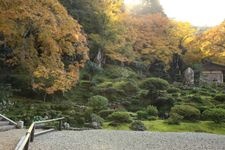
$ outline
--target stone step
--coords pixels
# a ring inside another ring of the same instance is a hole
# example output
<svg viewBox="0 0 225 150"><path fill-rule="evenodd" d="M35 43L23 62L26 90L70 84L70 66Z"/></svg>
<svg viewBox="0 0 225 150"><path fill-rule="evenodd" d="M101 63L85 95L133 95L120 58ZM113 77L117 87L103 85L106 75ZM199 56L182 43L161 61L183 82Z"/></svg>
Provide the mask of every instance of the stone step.
<svg viewBox="0 0 225 150"><path fill-rule="evenodd" d="M11 125L7 125L3 126L0 126L0 132L9 131L7 130L15 129L15 126Z"/></svg>
<svg viewBox="0 0 225 150"><path fill-rule="evenodd" d="M10 121L0 121L0 126L3 126L11 124L8 122Z"/></svg>

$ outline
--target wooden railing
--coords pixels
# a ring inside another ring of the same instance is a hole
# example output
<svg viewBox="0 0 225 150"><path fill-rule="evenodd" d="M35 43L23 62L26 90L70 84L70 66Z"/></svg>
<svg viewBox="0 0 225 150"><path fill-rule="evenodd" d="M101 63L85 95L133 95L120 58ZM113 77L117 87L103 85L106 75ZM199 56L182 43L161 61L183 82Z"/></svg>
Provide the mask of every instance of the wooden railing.
<svg viewBox="0 0 225 150"><path fill-rule="evenodd" d="M1 117L8 121L12 124L15 125L17 125L17 123L12 120L1 114L0 113L0 117Z"/></svg>
<svg viewBox="0 0 225 150"><path fill-rule="evenodd" d="M30 142L33 142L34 141L34 137L39 135L47 133L52 131L56 129L51 129L42 131L37 133L35 133L35 126L39 124L43 124L47 123L54 122L58 121L59 122L58 126L58 130L61 131L62 129L62 122L64 118L63 116L62 118L60 118L48 120L33 122L26 133L26 135L22 137L18 144L17 143L17 148L16 146L15 150L28 150Z"/></svg>

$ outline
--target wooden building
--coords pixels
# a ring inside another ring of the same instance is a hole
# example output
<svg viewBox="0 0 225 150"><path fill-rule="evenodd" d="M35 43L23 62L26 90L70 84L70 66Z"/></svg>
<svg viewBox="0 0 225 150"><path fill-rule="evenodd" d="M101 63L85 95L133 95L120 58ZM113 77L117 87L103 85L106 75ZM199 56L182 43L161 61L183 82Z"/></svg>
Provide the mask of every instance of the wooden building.
<svg viewBox="0 0 225 150"><path fill-rule="evenodd" d="M200 80L201 82L210 83L217 83L219 84L224 83L225 77L224 79L225 73L225 66L218 64L210 62L206 62L208 63L203 63L202 66L200 76Z"/></svg>

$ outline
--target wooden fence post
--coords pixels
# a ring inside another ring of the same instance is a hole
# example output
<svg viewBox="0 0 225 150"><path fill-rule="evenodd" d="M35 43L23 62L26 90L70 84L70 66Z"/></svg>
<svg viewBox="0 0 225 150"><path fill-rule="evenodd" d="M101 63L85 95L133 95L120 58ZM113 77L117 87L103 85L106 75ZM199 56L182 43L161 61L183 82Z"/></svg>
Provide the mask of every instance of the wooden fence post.
<svg viewBox="0 0 225 150"><path fill-rule="evenodd" d="M62 120L59 120L59 126L58 130L61 131L62 129Z"/></svg>
<svg viewBox="0 0 225 150"><path fill-rule="evenodd" d="M31 134L30 141L33 142L34 140L34 138L35 126L34 126L31 132Z"/></svg>
<svg viewBox="0 0 225 150"><path fill-rule="evenodd" d="M29 144L30 140L28 140L24 148L24 150L28 150L29 148Z"/></svg>

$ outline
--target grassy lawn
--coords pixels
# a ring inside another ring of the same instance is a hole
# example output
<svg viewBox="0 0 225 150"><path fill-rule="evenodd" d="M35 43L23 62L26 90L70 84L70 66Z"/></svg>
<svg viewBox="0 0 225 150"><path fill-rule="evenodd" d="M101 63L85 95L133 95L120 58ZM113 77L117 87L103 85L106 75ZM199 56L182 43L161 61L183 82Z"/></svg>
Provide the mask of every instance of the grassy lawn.
<svg viewBox="0 0 225 150"><path fill-rule="evenodd" d="M166 123L162 120L157 120L155 121L143 121L143 122L147 128L148 131L152 131L167 132L203 132L217 134L224 134L225 136L225 124L216 124L212 122L207 121L195 122L197 123L189 122L184 122L179 125L170 125ZM123 124L117 127L113 127L108 125L109 124L108 122L103 125L104 130L105 129L114 130L130 130L129 128L129 124Z"/></svg>

